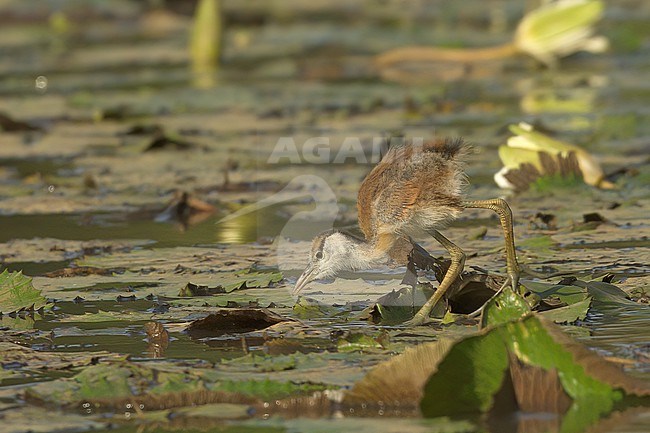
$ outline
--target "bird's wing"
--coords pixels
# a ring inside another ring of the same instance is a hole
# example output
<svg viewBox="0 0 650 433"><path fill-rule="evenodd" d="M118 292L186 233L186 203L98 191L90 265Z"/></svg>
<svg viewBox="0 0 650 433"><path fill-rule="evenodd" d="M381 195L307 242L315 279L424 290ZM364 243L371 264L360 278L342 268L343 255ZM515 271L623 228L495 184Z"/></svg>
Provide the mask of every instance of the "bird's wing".
<svg viewBox="0 0 650 433"><path fill-rule="evenodd" d="M391 174L387 173L402 161L407 160L412 152L412 147L407 145L391 147L381 160L371 171L363 181L360 187L357 202L358 218L359 226L368 240L375 238L377 235L377 227L376 226L379 221L377 213L377 200L380 195L385 195L387 190L392 189L388 184L392 183ZM407 187L405 193L405 201L407 205L418 196L412 197L413 191ZM379 206L383 208L384 204L380 202Z"/></svg>
<svg viewBox="0 0 650 433"><path fill-rule="evenodd" d="M382 209L376 209L378 228L379 231L398 231L399 227L407 223L413 214L414 206L418 200L422 189L414 182L410 180L399 180L399 179L387 185L385 189L379 194L378 201L378 205Z"/></svg>

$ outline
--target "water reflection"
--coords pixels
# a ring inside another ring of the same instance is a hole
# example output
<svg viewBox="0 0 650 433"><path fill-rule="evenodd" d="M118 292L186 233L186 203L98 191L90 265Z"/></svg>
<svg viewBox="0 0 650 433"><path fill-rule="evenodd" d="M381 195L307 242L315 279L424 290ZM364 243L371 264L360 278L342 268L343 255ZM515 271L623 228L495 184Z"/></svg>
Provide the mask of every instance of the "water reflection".
<svg viewBox="0 0 650 433"><path fill-rule="evenodd" d="M580 340L603 355L624 358L635 362L625 365L627 372L636 376L650 379L650 306L643 304L620 306L595 302L586 319L585 324L590 331L590 335L576 337Z"/></svg>

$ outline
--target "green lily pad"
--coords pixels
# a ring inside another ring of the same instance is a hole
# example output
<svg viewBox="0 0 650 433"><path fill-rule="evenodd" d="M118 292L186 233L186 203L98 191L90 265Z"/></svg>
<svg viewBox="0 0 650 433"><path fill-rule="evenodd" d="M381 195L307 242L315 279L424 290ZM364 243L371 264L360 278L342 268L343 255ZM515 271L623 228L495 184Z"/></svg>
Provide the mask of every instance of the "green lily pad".
<svg viewBox="0 0 650 433"><path fill-rule="evenodd" d="M535 281L522 281L522 284L530 291L540 297L540 299L556 298L563 303L570 304L583 301L589 296L586 290L577 286L569 285L557 284Z"/></svg>
<svg viewBox="0 0 650 433"><path fill-rule="evenodd" d="M594 281L586 282L578 280L572 282L572 285L585 288L588 294L592 296L594 300L603 303L625 305L636 304L628 298L628 294L616 286L612 284L600 281Z"/></svg>
<svg viewBox="0 0 650 433"><path fill-rule="evenodd" d="M369 335L359 333L355 333L346 337L345 339L340 339L337 344L338 350L340 352L369 351L378 350L382 350L383 348L382 344L376 339Z"/></svg>
<svg viewBox="0 0 650 433"><path fill-rule="evenodd" d="M317 300L301 296L293 307L292 306L293 315L301 319L309 319L339 314L343 311L341 308L319 302Z"/></svg>
<svg viewBox="0 0 650 433"><path fill-rule="evenodd" d="M40 290L35 289L32 284L32 278L24 276L21 272L10 272L5 269L0 275L0 313L10 313L27 309L38 309L44 307L48 301L42 295Z"/></svg>
<svg viewBox="0 0 650 433"><path fill-rule="evenodd" d="M522 297L514 292L511 287L505 287L500 293L489 300L485 305L481 319L481 328L511 321L516 321L530 313L530 307Z"/></svg>
<svg viewBox="0 0 650 433"><path fill-rule="evenodd" d="M523 320L502 324L478 334L461 340L453 347L424 387L424 396L420 404L423 415L430 417L458 414L485 413L494 407L496 394L504 387L513 386L518 405L510 410L518 410L523 407L538 407L540 412L547 411L549 407L539 407L551 400L555 402L562 400L564 392L571 401L569 422L575 422L585 415L584 407L591 408L591 415L584 419L583 427L600 416L612 410L615 404L621 404L627 399L628 403L637 404L639 398L646 404L650 404L650 387L624 375L618 367L610 364L571 340L550 324L530 315ZM539 389L551 378L560 384L553 396L545 395L543 401L525 393L517 394L518 389ZM454 395L454 399L440 399L439 395ZM509 369L511 379L505 380ZM519 379L528 383L518 384ZM529 374L520 374L527 370Z"/></svg>
<svg viewBox="0 0 650 433"><path fill-rule="evenodd" d="M283 273L278 271L266 272L260 272L247 269L247 270L235 273L232 277L225 281L221 284L226 292L248 288L258 288L269 287L283 280Z"/></svg>
<svg viewBox="0 0 650 433"><path fill-rule="evenodd" d="M112 362L87 367L76 375L70 378L59 379L34 385L26 390L27 396L41 401L69 407L77 404L90 403L99 408L121 407L124 402L140 402L146 406L148 410L208 403L213 402L249 402L288 396L323 389L322 385L296 384L289 381L261 380L223 380L207 372L157 368L130 362Z"/></svg>
<svg viewBox="0 0 650 433"><path fill-rule="evenodd" d="M562 307L542 312L540 314L547 319L559 323L571 324L579 320L583 320L586 316L592 302L592 298L588 297L587 299Z"/></svg>

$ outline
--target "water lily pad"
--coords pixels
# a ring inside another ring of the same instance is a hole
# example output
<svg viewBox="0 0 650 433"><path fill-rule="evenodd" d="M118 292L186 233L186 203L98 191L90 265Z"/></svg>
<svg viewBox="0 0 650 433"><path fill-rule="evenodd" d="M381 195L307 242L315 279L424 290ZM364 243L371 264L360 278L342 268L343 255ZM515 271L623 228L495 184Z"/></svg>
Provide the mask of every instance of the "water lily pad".
<svg viewBox="0 0 650 433"><path fill-rule="evenodd" d="M243 403L259 402L263 399L280 398L305 392L323 389L320 385L305 385L295 384L289 381L278 381L266 379L254 380L226 380L208 372L179 369L168 365L155 367L131 362L111 362L87 367L75 376L34 385L26 390L26 394L30 398L62 406L73 406L89 403L94 409L123 408L125 403L142 404L148 410L226 402Z"/></svg>
<svg viewBox="0 0 650 433"><path fill-rule="evenodd" d="M530 313L530 308L522 296L516 293L508 286L503 289L500 293L492 298L485 304L481 319L481 327L485 327L512 321L516 321Z"/></svg>
<svg viewBox="0 0 650 433"><path fill-rule="evenodd" d="M264 329L279 323L292 320L279 315L266 309L221 309L221 310L206 317L195 321L190 324L187 331L192 338L200 338L208 336L222 335L228 333L241 333Z"/></svg>
<svg viewBox="0 0 650 433"><path fill-rule="evenodd" d="M337 346L339 352L364 351L370 351L383 350L384 348L382 344L375 338L369 335L359 333L350 335L345 338L338 341Z"/></svg>
<svg viewBox="0 0 650 433"><path fill-rule="evenodd" d="M542 312L541 314L543 317L556 323L561 323L570 324L585 318L592 302L592 298L588 297L587 299L562 307Z"/></svg>
<svg viewBox="0 0 650 433"><path fill-rule="evenodd" d="M0 312L5 314L27 309L39 309L43 307L47 304L47 300L42 296L41 291L34 288L32 284L32 279L23 275L21 272L10 272L5 269L0 275Z"/></svg>
<svg viewBox="0 0 650 433"><path fill-rule="evenodd" d="M650 394L650 388L626 376L615 366L607 362L573 342L554 327L534 317L529 317L521 321L506 323L481 334L464 339L452 349L425 386L421 407L424 414L430 416L445 414L476 412L485 412L492 408L497 392L504 386L508 386L504 378L513 360L511 356L516 357L518 363L549 372L556 369L563 391L573 400L572 411L581 412L584 405L592 404L593 414L591 420L611 410L614 404L628 397L644 396L646 400ZM442 401L436 396L452 391L457 398ZM467 384L467 388L458 390L459 383ZM534 389L535 385L529 382L525 387Z"/></svg>

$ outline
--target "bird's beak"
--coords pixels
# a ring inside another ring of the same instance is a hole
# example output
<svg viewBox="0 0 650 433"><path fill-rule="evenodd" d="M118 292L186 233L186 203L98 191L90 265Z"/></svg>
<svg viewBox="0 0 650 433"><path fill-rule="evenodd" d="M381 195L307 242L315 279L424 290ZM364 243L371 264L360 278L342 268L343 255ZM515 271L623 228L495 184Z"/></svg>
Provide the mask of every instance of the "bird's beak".
<svg viewBox="0 0 650 433"><path fill-rule="evenodd" d="M292 292L293 296L299 294L310 282L314 280L315 269L313 265L310 263L298 279L296 283Z"/></svg>

